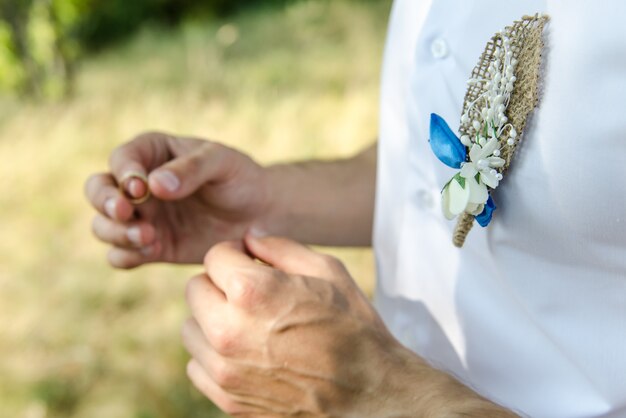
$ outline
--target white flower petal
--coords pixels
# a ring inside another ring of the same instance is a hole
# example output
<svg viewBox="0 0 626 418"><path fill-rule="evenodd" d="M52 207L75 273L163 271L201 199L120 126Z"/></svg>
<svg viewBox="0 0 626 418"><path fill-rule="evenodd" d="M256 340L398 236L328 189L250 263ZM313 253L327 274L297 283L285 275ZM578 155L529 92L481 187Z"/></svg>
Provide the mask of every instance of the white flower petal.
<svg viewBox="0 0 626 418"><path fill-rule="evenodd" d="M466 209L467 213L475 216L481 214L484 209L484 204L475 204L469 203Z"/></svg>
<svg viewBox="0 0 626 418"><path fill-rule="evenodd" d="M465 163L461 169L460 174L462 177L467 178L473 178L478 172L478 171L474 163Z"/></svg>
<svg viewBox="0 0 626 418"><path fill-rule="evenodd" d="M475 204L483 204L487 201L488 197L488 191L486 185L482 183L478 183L474 177L467 179L466 184L470 190L469 202Z"/></svg>
<svg viewBox="0 0 626 418"><path fill-rule="evenodd" d="M449 185L449 205L448 207L451 214L457 215L463 212L468 204L470 193L469 188L466 181L465 188L462 188L456 179L453 179Z"/></svg>
<svg viewBox="0 0 626 418"><path fill-rule="evenodd" d="M478 159L483 159L489 157L499 146L499 141L495 138L491 138L485 145L482 149Z"/></svg>
<svg viewBox="0 0 626 418"><path fill-rule="evenodd" d="M505 160L499 157L489 157L485 160L487 160L490 166L496 168L503 167L505 163Z"/></svg>
<svg viewBox="0 0 626 418"><path fill-rule="evenodd" d="M470 150L469 155L470 155L470 159L472 162L476 162L481 158L477 158L481 155L482 147L478 144L474 144Z"/></svg>
<svg viewBox="0 0 626 418"><path fill-rule="evenodd" d="M498 186L499 182L497 178L493 175L487 171L481 171L480 176L481 182L482 182L493 189L494 189Z"/></svg>
<svg viewBox="0 0 626 418"><path fill-rule="evenodd" d="M442 208L444 216L449 220L452 220L456 215L450 212L449 207L450 201L449 184L443 189L442 194Z"/></svg>

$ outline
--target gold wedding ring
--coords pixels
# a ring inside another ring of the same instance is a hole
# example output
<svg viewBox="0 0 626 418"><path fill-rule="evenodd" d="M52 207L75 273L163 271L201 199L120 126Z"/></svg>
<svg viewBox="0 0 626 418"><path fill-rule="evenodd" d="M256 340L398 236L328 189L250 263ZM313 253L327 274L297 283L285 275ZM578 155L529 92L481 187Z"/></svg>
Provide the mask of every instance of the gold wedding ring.
<svg viewBox="0 0 626 418"><path fill-rule="evenodd" d="M142 203L148 200L151 195L150 190L148 184L148 179L146 175L142 173L134 171L126 172L123 177L119 180L118 186L120 193L122 193L124 197L128 199L132 204L137 205ZM136 197L132 196L126 186L127 186L132 179L137 179L144 183L146 190L145 194L140 197Z"/></svg>

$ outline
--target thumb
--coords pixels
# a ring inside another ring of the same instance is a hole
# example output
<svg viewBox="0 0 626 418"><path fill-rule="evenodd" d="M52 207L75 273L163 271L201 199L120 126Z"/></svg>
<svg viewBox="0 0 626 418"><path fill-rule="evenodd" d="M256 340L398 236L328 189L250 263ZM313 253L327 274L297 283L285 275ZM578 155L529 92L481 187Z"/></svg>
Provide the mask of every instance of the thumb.
<svg viewBox="0 0 626 418"><path fill-rule="evenodd" d="M228 176L230 166L233 162L232 153L227 147L218 144L208 142L192 152L178 157L162 165L149 174L149 187L153 194L162 200L177 200L191 195L207 182L224 180Z"/></svg>
<svg viewBox="0 0 626 418"><path fill-rule="evenodd" d="M243 240L247 249L251 255L275 268L283 271L289 274L298 274L312 276L320 278L333 278L342 265L339 261L332 257L312 250L306 246L295 241L286 238L269 236L265 237L260 237L253 231L247 233Z"/></svg>

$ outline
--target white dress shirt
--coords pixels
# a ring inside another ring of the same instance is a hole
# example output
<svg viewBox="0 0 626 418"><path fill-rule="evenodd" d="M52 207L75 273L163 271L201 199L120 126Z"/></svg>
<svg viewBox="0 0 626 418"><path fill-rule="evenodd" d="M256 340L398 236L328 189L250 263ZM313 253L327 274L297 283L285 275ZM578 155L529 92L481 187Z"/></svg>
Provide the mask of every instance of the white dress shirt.
<svg viewBox="0 0 626 418"><path fill-rule="evenodd" d="M593 1L396 0L392 13L384 61L381 100L379 163L374 238L379 279L375 301L384 319L399 340L439 368L449 372L485 396L523 414L539 418L626 417L626 2L618 0ZM462 250L451 245L455 221L446 221L441 210L440 189L455 172L438 161L428 145L429 117L433 112L443 116L454 130L458 128L466 82L487 41L496 32L523 15L546 11L552 19L547 28L540 102L527 127L511 169L493 195L498 207L487 229L475 224Z"/></svg>

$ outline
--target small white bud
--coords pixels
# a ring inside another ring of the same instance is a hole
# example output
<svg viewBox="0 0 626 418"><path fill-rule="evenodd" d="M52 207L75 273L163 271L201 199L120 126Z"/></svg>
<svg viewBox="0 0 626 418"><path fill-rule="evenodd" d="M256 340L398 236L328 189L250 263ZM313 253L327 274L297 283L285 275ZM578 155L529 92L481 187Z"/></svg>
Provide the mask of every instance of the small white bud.
<svg viewBox="0 0 626 418"><path fill-rule="evenodd" d="M472 125L476 131L479 131L481 128L481 126L479 122L474 120Z"/></svg>
<svg viewBox="0 0 626 418"><path fill-rule="evenodd" d="M507 144L510 146L512 146L516 143L515 142L514 138L510 138L507 140Z"/></svg>

